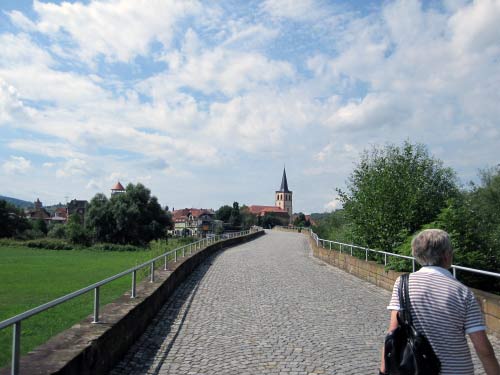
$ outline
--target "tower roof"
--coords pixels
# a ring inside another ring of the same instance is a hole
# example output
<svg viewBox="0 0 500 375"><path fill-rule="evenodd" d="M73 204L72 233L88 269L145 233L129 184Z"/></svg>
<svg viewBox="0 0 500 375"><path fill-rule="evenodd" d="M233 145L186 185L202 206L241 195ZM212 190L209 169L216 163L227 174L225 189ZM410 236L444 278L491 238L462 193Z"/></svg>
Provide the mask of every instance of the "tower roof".
<svg viewBox="0 0 500 375"><path fill-rule="evenodd" d="M285 168L284 167L282 179L281 186L279 191L282 192L288 193L291 191L288 188L288 186L286 174Z"/></svg>
<svg viewBox="0 0 500 375"><path fill-rule="evenodd" d="M115 186L110 190L116 191L114 190L118 191L122 191L125 190L125 189L119 181L115 184Z"/></svg>

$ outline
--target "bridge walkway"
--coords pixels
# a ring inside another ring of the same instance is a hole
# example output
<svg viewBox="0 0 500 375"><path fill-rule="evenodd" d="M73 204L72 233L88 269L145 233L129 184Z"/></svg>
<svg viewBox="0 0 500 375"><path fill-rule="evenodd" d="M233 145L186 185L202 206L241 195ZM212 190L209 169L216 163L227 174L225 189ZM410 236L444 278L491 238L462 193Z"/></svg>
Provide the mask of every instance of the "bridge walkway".
<svg viewBox="0 0 500 375"><path fill-rule="evenodd" d="M389 313L385 310L391 293L328 265L312 257L306 237L300 234L269 231L266 236L215 255L200 266L176 292L170 303L166 304L146 332L117 367L112 371L111 375L152 374L186 375L191 374L240 374L244 375L271 374L303 375L316 374L372 374L377 372L380 348L387 327ZM500 344L496 339L495 346L498 355Z"/></svg>

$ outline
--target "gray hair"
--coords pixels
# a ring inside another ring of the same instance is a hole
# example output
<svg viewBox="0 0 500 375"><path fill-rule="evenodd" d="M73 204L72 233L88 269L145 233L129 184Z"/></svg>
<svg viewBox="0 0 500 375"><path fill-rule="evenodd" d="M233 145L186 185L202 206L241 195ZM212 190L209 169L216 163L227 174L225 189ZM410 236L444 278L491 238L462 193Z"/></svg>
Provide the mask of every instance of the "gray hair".
<svg viewBox="0 0 500 375"><path fill-rule="evenodd" d="M445 266L445 257L452 254L453 252L448 233L439 229L428 229L422 231L414 237L411 244L413 257L414 256L419 264L423 266L427 265L438 266Z"/></svg>

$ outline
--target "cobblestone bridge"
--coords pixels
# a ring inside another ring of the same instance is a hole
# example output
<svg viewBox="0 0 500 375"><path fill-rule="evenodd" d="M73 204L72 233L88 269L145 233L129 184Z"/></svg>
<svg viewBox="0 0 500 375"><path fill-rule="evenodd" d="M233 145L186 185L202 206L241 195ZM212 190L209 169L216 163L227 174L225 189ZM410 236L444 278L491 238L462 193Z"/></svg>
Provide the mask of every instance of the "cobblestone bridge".
<svg viewBox="0 0 500 375"><path fill-rule="evenodd" d="M287 374L291 375L322 374L376 374L379 361L379 352L388 322L387 305L390 293L312 258L306 237L297 233L269 232L266 236L215 255L199 267L175 294L169 303L165 305L153 323L120 364L112 371L111 375L138 374ZM500 342L494 338L496 353L500 353ZM482 373L476 363L477 374Z"/></svg>

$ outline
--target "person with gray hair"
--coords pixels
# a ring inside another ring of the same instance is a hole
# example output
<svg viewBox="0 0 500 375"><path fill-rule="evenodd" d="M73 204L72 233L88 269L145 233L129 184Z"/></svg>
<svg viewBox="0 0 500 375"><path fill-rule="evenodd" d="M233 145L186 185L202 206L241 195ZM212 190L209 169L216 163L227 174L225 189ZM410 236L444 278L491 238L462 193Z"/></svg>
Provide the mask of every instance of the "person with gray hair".
<svg viewBox="0 0 500 375"><path fill-rule="evenodd" d="M474 370L466 335L470 337L476 352L482 363L487 375L500 375L500 366L487 335L483 316L478 303L473 294L467 287L454 278L448 270L452 265L453 251L448 233L438 229L428 229L422 231L413 238L411 245L413 255L422 268L409 276L409 294L411 303L410 312L415 328L427 338L441 363L441 375L474 375ZM400 309L399 300L399 277L395 283L391 299L388 308L391 312L389 333L398 327L397 315ZM387 374L382 352L382 361L379 374Z"/></svg>

